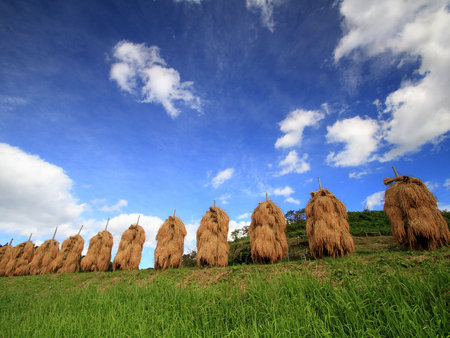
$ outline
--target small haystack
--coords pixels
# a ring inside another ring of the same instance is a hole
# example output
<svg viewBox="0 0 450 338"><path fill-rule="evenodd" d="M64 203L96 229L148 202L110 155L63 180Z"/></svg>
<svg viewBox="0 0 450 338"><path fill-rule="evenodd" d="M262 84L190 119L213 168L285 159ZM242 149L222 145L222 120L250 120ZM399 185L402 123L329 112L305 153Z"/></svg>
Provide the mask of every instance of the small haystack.
<svg viewBox="0 0 450 338"><path fill-rule="evenodd" d="M182 257L184 249L184 239L187 233L185 226L181 219L175 216L175 211L174 215L169 217L161 226L156 236L157 244L155 251L155 269L177 268L181 266L182 262Z"/></svg>
<svg viewBox="0 0 450 338"><path fill-rule="evenodd" d="M249 230L251 249L251 255L254 262L263 264L272 263L276 263L288 255L288 246L285 233L286 221L280 208L271 200L269 200L266 193L266 201L259 203L253 212L251 218L251 222Z"/></svg>
<svg viewBox="0 0 450 338"><path fill-rule="evenodd" d="M18 245L13 249L13 256L8 262L5 269L5 276L23 276L29 274L29 265L33 257L34 253L34 245L31 241L31 234L29 240Z"/></svg>
<svg viewBox="0 0 450 338"><path fill-rule="evenodd" d="M306 206L305 210L306 218L306 229L308 237L309 245L312 256L319 258L327 256L335 257L347 255L354 251L354 242L349 230L347 211L345 206L336 196L326 189L323 189L320 184L320 189L316 192L311 192L311 199Z"/></svg>
<svg viewBox="0 0 450 338"><path fill-rule="evenodd" d="M81 260L80 264L83 271L87 272L96 271L107 271L111 260L111 252L113 245L113 237L111 233L107 229L109 218L104 231L99 232L99 233L90 239L88 251L85 257Z"/></svg>
<svg viewBox="0 0 450 338"><path fill-rule="evenodd" d="M436 249L448 244L450 237L447 223L438 209L436 199L423 182L417 178L406 176L398 176L394 168L396 177L392 179L386 178L384 181L385 185L393 184L385 191L385 199L384 210L391 222L391 231L393 236L397 241L401 245L412 250Z"/></svg>
<svg viewBox="0 0 450 338"><path fill-rule="evenodd" d="M206 266L215 266L222 267L228 265L228 261L229 245L227 240L229 223L229 217L223 210L217 207L214 201L214 206L209 209L203 217L197 232L197 265L201 267Z"/></svg>
<svg viewBox="0 0 450 338"><path fill-rule="evenodd" d="M9 244L9 245L2 246L0 249L0 276L5 276L6 266L11 259L13 258L14 250L14 249L11 244L12 244L12 238Z"/></svg>
<svg viewBox="0 0 450 338"><path fill-rule="evenodd" d="M138 225L139 219L136 225L131 225L122 235L118 251L114 259L113 264L113 271L118 270L136 270L139 268L143 247L145 240L145 232L143 228Z"/></svg>
<svg viewBox="0 0 450 338"><path fill-rule="evenodd" d="M60 273L73 273L79 271L79 262L84 246L84 241L80 234L83 225L79 231L77 235L70 237L63 242L60 250L56 258L51 265L51 272Z"/></svg>
<svg viewBox="0 0 450 338"><path fill-rule="evenodd" d="M56 234L57 228L56 229L52 239L46 241L40 246L36 250L33 258L30 264L30 269L29 273L32 275L42 274L46 274L51 272L51 266L53 262L56 258L59 252L59 242L54 239Z"/></svg>

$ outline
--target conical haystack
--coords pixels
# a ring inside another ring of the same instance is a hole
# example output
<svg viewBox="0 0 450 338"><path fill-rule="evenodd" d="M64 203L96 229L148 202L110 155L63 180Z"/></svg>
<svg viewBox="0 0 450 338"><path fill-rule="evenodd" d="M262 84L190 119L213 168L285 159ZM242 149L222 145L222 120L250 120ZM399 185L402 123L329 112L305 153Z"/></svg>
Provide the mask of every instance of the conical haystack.
<svg viewBox="0 0 450 338"><path fill-rule="evenodd" d="M391 231L393 236L399 244L412 250L436 249L445 245L447 245L450 237L447 223L440 212L437 208L437 202L434 196L422 181L416 178L407 176L398 176L393 179L384 179L386 185L393 183L385 192L385 199L384 210L391 222Z"/></svg>
<svg viewBox="0 0 450 338"><path fill-rule="evenodd" d="M181 219L175 216L170 216L161 226L156 236L157 244L155 251L155 269L177 268L181 266L182 262L182 257L184 249L184 239L187 233L185 226Z"/></svg>
<svg viewBox="0 0 450 338"><path fill-rule="evenodd" d="M94 271L107 271L109 264L111 260L111 252L113 244L113 235L107 230L99 232L99 233L90 239L88 251L85 257L81 260L80 264L83 271L87 272Z"/></svg>
<svg viewBox="0 0 450 338"><path fill-rule="evenodd" d="M198 266L213 266L222 267L228 265L228 261L229 245L227 240L229 223L229 217L223 210L215 206L213 206L203 217L197 232L197 255L196 257Z"/></svg>
<svg viewBox="0 0 450 338"><path fill-rule="evenodd" d="M255 263L274 263L279 261L288 255L288 246L285 233L286 223L284 216L281 210L272 200L266 199L266 202L261 202L255 209L252 214L249 230L251 249L251 254L252 258Z"/></svg>
<svg viewBox="0 0 450 338"><path fill-rule="evenodd" d="M82 237L78 234L70 237L63 242L60 250L56 258L51 265L51 272L60 273L73 273L79 271L79 262L84 246L84 241Z"/></svg>
<svg viewBox="0 0 450 338"><path fill-rule="evenodd" d="M118 251L114 259L113 264L113 271L118 270L138 270L140 262L142 253L143 245L145 241L145 232L143 228L138 225L131 225L122 235Z"/></svg>
<svg viewBox="0 0 450 338"><path fill-rule="evenodd" d="M8 263L14 256L14 248L10 245L6 245L0 248L0 276L5 276L6 267Z"/></svg>
<svg viewBox="0 0 450 338"><path fill-rule="evenodd" d="M30 263L30 274L33 275L42 274L46 274L51 272L51 266L53 262L56 258L59 252L59 242L53 239L51 239L46 241L36 249L34 256Z"/></svg>
<svg viewBox="0 0 450 338"><path fill-rule="evenodd" d="M8 262L5 269L5 276L21 276L29 274L29 265L33 257L34 251L34 244L29 240L22 243L13 248L13 256Z"/></svg>
<svg viewBox="0 0 450 338"><path fill-rule="evenodd" d="M343 256L354 251L354 242L349 230L347 211L345 206L336 196L326 189L322 188L316 192L311 192L312 197L306 206L305 210L306 220L306 229L308 237L309 245L312 256L318 258L326 256L330 256L334 258L339 256Z"/></svg>

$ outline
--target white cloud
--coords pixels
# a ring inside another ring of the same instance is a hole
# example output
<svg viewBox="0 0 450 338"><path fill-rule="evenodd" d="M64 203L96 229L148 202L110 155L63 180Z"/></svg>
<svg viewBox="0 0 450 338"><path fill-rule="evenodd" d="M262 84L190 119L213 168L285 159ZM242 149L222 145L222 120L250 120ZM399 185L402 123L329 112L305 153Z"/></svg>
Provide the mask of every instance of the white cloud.
<svg viewBox="0 0 450 338"><path fill-rule="evenodd" d="M212 183L211 183L214 188L216 188L218 187L233 176L234 172L234 168L228 168L220 172L212 179Z"/></svg>
<svg viewBox="0 0 450 338"><path fill-rule="evenodd" d="M252 214L248 212L243 214L242 214L238 216L238 219L248 219L251 215Z"/></svg>
<svg viewBox="0 0 450 338"><path fill-rule="evenodd" d="M300 203L300 201L295 199L291 197L289 197L285 199L285 201L291 203L299 205Z"/></svg>
<svg viewBox="0 0 450 338"><path fill-rule="evenodd" d="M301 109L297 109L289 113L289 114L284 120L279 123L281 131L286 134L280 138L278 138L275 144L275 148L287 148L301 145L303 132L305 127L310 126L316 126L319 121L323 119L325 115L318 111L306 111Z"/></svg>
<svg viewBox="0 0 450 338"><path fill-rule="evenodd" d="M358 172L354 171L349 173L349 178L359 179L363 176L368 174L368 172L366 171L362 171Z"/></svg>
<svg viewBox="0 0 450 338"><path fill-rule="evenodd" d="M106 212L110 212L115 211L120 212L122 208L128 206L128 202L125 200L119 200L115 205L109 206L105 205L100 208L100 210Z"/></svg>
<svg viewBox="0 0 450 338"><path fill-rule="evenodd" d="M431 182L432 181L427 181L425 182L424 182L427 187L430 191L432 191L439 187L439 183Z"/></svg>
<svg viewBox="0 0 450 338"><path fill-rule="evenodd" d="M273 195L281 195L285 197L286 197L294 193L294 191L291 187L287 186L283 188L276 188L273 193L275 194Z"/></svg>
<svg viewBox="0 0 450 338"><path fill-rule="evenodd" d="M444 183L445 184L443 184L446 189L446 190L450 190L450 178L447 178Z"/></svg>
<svg viewBox="0 0 450 338"><path fill-rule="evenodd" d="M363 203L368 210L374 210L372 209L376 206L382 206L384 202L384 191L379 191L369 196L365 199Z"/></svg>
<svg viewBox="0 0 450 338"><path fill-rule="evenodd" d="M450 211L450 204L446 204L438 203L438 209L444 211Z"/></svg>
<svg viewBox="0 0 450 338"><path fill-rule="evenodd" d="M378 146L377 133L379 130L379 125L375 120L369 119L363 119L358 116L338 121L332 126L327 127L328 132L326 136L328 143L345 143L345 149L337 154L333 152L329 153L327 157L327 163L336 166L356 166L364 163L368 161L371 154L376 151Z"/></svg>
<svg viewBox="0 0 450 338"><path fill-rule="evenodd" d="M421 65L418 73L424 77L417 81L405 80L399 89L389 94L385 100L385 112L391 115L385 126L385 139L394 147L379 160L388 161L407 153L419 150L421 146L429 142L438 142L442 140L441 136L450 131L450 96L447 91L450 86L450 36L447 31L450 26L450 15L447 1L406 0L374 0L370 1L344 0L341 6L341 12L345 19L343 22L345 34L335 51L335 61L360 48L370 56L385 52L408 59L420 60Z"/></svg>
<svg viewBox="0 0 450 338"><path fill-rule="evenodd" d="M224 194L217 198L220 202L224 205L228 204L228 200L232 197L231 194Z"/></svg>
<svg viewBox="0 0 450 338"><path fill-rule="evenodd" d="M33 232L33 238L52 235L55 227L59 226L58 233L71 234L78 231L78 224L75 228L72 224L77 221L85 206L79 203L72 195L71 191L73 183L61 167L48 163L36 155L29 154L16 147L0 142L0 230L10 233L19 234L27 236Z"/></svg>
<svg viewBox="0 0 450 338"><path fill-rule="evenodd" d="M238 229L242 229L243 227L251 225L249 221L243 221L237 222L233 220L230 220L229 224L228 239L230 241L232 240L231 233L236 230Z"/></svg>
<svg viewBox="0 0 450 338"><path fill-rule="evenodd" d="M309 158L307 153L303 154L302 158L300 159L296 151L292 149L288 154L285 159L280 162L280 166L283 167L281 171L276 175L279 176L284 175L293 172L301 174L310 170L310 165L305 161Z"/></svg>
<svg viewBox="0 0 450 338"><path fill-rule="evenodd" d="M201 111L201 105L200 98L193 93L193 82L180 82L180 74L175 69L167 67L166 62L161 58L159 48L155 46L148 47L144 44L136 44L126 41L121 41L114 46L113 55L117 62L112 65L110 73L110 79L116 81L120 88L130 94L137 95L141 98L141 102L153 102L162 104L169 116L175 118L180 114L180 110L174 105L177 103L182 103L197 111Z"/></svg>
<svg viewBox="0 0 450 338"><path fill-rule="evenodd" d="M273 9L274 5L280 4L283 0L246 0L246 5L248 9L253 10L261 10L261 18L264 26L266 26L273 33L275 24L273 18Z"/></svg>

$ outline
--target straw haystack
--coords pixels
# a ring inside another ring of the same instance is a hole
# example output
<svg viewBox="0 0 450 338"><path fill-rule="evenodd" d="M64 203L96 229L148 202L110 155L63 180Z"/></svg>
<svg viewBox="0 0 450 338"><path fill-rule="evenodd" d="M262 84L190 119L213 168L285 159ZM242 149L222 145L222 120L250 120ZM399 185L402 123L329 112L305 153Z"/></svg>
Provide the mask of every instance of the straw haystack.
<svg viewBox="0 0 450 338"><path fill-rule="evenodd" d="M84 241L82 237L78 234L70 237L63 242L60 250L57 256L51 265L51 272L60 273L73 273L79 271L79 262L84 246Z"/></svg>
<svg viewBox="0 0 450 338"><path fill-rule="evenodd" d="M118 270L136 270L139 268L143 247L145 240L145 231L141 226L137 225L131 225L122 235L118 251L114 259L113 264L113 271Z"/></svg>
<svg viewBox="0 0 450 338"><path fill-rule="evenodd" d="M399 244L412 250L436 249L443 246L447 245L450 237L447 223L440 212L437 208L437 202L434 196L422 181L414 177L398 176L393 179L388 178L384 180L385 185L393 184L385 191L385 199L384 210L391 222L391 231L393 236Z"/></svg>
<svg viewBox="0 0 450 338"><path fill-rule="evenodd" d="M53 262L56 258L59 252L59 242L53 239L51 239L46 241L40 246L36 249L33 259L30 261L29 272L32 275L42 274L46 274L51 272L51 266Z"/></svg>
<svg viewBox="0 0 450 338"><path fill-rule="evenodd" d="M187 233L184 223L179 218L174 215L169 217L161 226L156 236L157 244L155 251L155 269L177 268L181 266L182 262L182 257L184 249L184 239Z"/></svg>
<svg viewBox="0 0 450 338"><path fill-rule="evenodd" d="M326 189L322 188L316 192L311 192L312 197L306 206L305 210L306 220L306 229L308 237L309 245L312 256L318 258L326 256L330 256L334 258L339 256L343 256L354 251L354 242L349 230L347 211L345 206L336 196Z"/></svg>
<svg viewBox="0 0 450 338"><path fill-rule="evenodd" d="M266 202L261 202L255 209L252 214L249 230L251 249L251 254L252 258L255 263L261 263L265 264L278 262L288 255L288 246L285 233L286 223L284 216L280 208L271 200L266 198Z"/></svg>
<svg viewBox="0 0 450 338"><path fill-rule="evenodd" d="M111 252L113 244L113 236L109 231L106 230L99 232L99 233L90 239L88 251L85 257L81 260L80 264L83 271L87 272L94 271L107 271L111 260Z"/></svg>
<svg viewBox="0 0 450 338"><path fill-rule="evenodd" d="M6 265L5 272L5 276L21 276L29 274L29 265L33 257L34 253L34 244L29 240L14 247L12 257Z"/></svg>
<svg viewBox="0 0 450 338"><path fill-rule="evenodd" d="M229 223L229 216L222 210L214 205L202 218L200 225L197 231L197 266L213 266L222 267L228 265L228 261L229 245L227 240Z"/></svg>
<svg viewBox="0 0 450 338"><path fill-rule="evenodd" d="M13 257L14 251L14 247L13 249L12 245L6 245L0 248L0 276L5 276L6 267L8 263Z"/></svg>

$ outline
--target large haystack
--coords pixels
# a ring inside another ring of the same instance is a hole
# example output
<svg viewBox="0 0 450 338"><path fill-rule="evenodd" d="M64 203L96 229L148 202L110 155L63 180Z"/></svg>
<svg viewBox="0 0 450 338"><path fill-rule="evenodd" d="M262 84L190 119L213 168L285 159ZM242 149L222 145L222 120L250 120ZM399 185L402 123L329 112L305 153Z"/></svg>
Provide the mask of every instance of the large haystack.
<svg viewBox="0 0 450 338"><path fill-rule="evenodd" d="M85 257L81 260L80 264L83 271L87 272L94 271L107 271L109 264L111 260L111 252L113 244L113 236L109 231L106 230L99 232L99 233L90 239L88 251Z"/></svg>
<svg viewBox="0 0 450 338"><path fill-rule="evenodd" d="M41 246L39 246L36 250L33 258L30 263L30 267L29 272L32 275L42 274L46 274L51 272L51 266L53 262L56 258L59 252L59 242L53 239L45 241Z"/></svg>
<svg viewBox="0 0 450 338"><path fill-rule="evenodd" d="M416 178L407 176L398 176L393 179L384 179L386 185L393 183L385 192L385 199L384 210L391 222L391 231L393 236L399 244L412 250L436 249L445 245L447 245L450 237L447 223L440 212L437 208L437 202L434 196L422 181Z"/></svg>
<svg viewBox="0 0 450 338"><path fill-rule="evenodd" d="M63 242L60 250L56 258L51 265L51 272L60 273L73 273L79 271L79 262L84 246L84 241L82 237L78 234L70 237Z"/></svg>
<svg viewBox="0 0 450 338"><path fill-rule="evenodd" d="M8 262L5 269L5 276L21 276L29 274L29 265L33 257L34 253L34 244L29 240L14 247L13 252L12 258Z"/></svg>
<svg viewBox="0 0 450 338"><path fill-rule="evenodd" d="M203 217L197 232L197 266L215 266L222 267L228 265L228 261L229 245L227 240L229 223L229 217L223 210L215 206L213 206Z"/></svg>
<svg viewBox="0 0 450 338"><path fill-rule="evenodd" d="M312 197L306 206L305 210L306 218L306 229L308 237L309 245L312 256L318 258L326 256L330 256L334 258L339 256L343 256L354 251L354 242L349 230L347 211L345 206L336 196L326 189L321 189L316 192L311 192Z"/></svg>
<svg viewBox="0 0 450 338"><path fill-rule="evenodd" d="M156 236L157 244L155 251L155 269L177 268L181 266L182 262L182 257L184 249L184 239L187 233L185 226L181 219L175 216L170 216L161 226Z"/></svg>
<svg viewBox="0 0 450 338"><path fill-rule="evenodd" d="M252 258L255 263L261 263L265 264L278 262L288 255L288 246L285 233L286 223L284 216L281 210L272 200L266 199L266 202L261 202L255 209L252 214L249 230L251 249L251 254Z"/></svg>
<svg viewBox="0 0 450 338"><path fill-rule="evenodd" d="M137 225L131 225L123 234L120 242L118 251L114 259L113 264L113 271L118 270L136 270L139 268L143 247L145 240L145 231L141 226Z"/></svg>
<svg viewBox="0 0 450 338"><path fill-rule="evenodd" d="M13 245L6 245L0 248L0 276L5 276L6 267L8 263L13 257L14 253L14 248L11 246Z"/></svg>

